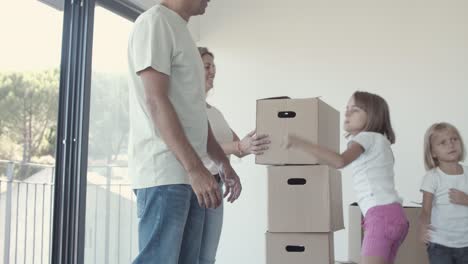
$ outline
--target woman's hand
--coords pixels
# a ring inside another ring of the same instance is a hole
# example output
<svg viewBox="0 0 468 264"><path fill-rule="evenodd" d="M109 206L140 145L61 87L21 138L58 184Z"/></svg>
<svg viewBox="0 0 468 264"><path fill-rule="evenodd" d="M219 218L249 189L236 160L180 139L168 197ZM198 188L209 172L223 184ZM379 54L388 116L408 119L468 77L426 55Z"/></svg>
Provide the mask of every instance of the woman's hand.
<svg viewBox="0 0 468 264"><path fill-rule="evenodd" d="M258 135L256 134L256 130L254 130L246 135L241 141L240 139L239 145L240 155L250 154L259 155L263 154L265 150L266 150L270 147L268 147L271 142L269 139L268 135L264 134Z"/></svg>
<svg viewBox="0 0 468 264"><path fill-rule="evenodd" d="M238 199L241 193L242 189L242 187L239 176L237 174L230 164L231 163L227 163L222 165L219 169L220 169L220 176L225 186L224 198L227 197L228 202L233 202Z"/></svg>
<svg viewBox="0 0 468 264"><path fill-rule="evenodd" d="M301 147L304 143L307 144L311 144L311 143L306 141L299 137L293 134L288 134L290 133L286 134L285 135L280 145L280 146L285 149Z"/></svg>

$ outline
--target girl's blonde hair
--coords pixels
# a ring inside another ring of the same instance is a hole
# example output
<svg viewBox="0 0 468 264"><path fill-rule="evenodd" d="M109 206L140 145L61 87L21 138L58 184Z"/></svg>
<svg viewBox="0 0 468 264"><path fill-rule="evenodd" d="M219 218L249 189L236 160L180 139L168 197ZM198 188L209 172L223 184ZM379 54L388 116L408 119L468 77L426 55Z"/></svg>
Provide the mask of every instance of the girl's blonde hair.
<svg viewBox="0 0 468 264"><path fill-rule="evenodd" d="M431 143L432 137L436 132L440 132L446 130L452 130L456 134L460 141L462 149L462 153L460 157L459 161L463 161L466 156L466 152L463 140L457 128L451 124L444 122L436 123L429 127L425 134L424 141L424 161L426 170L430 170L439 166L439 163L437 159L433 157L432 152L432 145Z"/></svg>
<svg viewBox="0 0 468 264"><path fill-rule="evenodd" d="M364 131L367 131L379 133L387 137L391 144L394 144L396 139L391 123L389 108L388 104L383 98L378 95L366 92L356 91L353 95L355 105L365 111L367 114L368 119Z"/></svg>

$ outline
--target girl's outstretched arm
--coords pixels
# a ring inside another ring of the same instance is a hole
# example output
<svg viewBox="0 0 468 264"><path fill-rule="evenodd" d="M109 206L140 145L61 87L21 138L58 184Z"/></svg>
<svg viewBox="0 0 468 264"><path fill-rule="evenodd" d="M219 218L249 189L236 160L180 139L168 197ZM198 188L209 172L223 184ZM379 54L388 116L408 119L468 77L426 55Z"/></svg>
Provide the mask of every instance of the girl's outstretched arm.
<svg viewBox="0 0 468 264"><path fill-rule="evenodd" d="M294 135L290 135L285 143L287 148L293 147L314 155L318 159L325 164L338 169L345 167L349 164L355 160L364 152L364 148L360 144L353 142L349 143L348 149L341 154L335 152L317 144L315 144Z"/></svg>

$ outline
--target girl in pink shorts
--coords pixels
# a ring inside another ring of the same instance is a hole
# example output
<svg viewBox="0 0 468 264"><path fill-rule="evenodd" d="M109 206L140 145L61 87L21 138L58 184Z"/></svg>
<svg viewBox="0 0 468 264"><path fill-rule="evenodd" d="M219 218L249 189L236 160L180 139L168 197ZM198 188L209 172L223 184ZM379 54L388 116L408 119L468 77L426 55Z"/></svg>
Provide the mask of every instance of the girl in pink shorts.
<svg viewBox="0 0 468 264"><path fill-rule="evenodd" d="M314 155L325 164L338 169L350 165L353 176L353 186L358 198L358 203L364 217L363 223L364 235L361 256L361 264L389 264L394 263L398 250L408 233L409 223L401 205L402 201L395 189L394 180L394 158L391 146L395 141L395 136L391 124L388 105L382 97L370 93L357 91L351 97L346 108L344 127L349 141L347 150L340 154L306 140L293 135L288 136L288 147L293 146Z"/></svg>

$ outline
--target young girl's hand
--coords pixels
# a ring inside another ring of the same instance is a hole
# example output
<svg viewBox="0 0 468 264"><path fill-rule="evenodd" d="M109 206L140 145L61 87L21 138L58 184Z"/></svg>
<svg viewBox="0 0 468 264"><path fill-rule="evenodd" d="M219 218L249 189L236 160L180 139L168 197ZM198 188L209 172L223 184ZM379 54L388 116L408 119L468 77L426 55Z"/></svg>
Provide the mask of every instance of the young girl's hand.
<svg viewBox="0 0 468 264"><path fill-rule="evenodd" d="M308 143L305 140L293 134L286 134L283 139L280 145L282 148L287 149L291 148L292 147L301 147L304 142Z"/></svg>
<svg viewBox="0 0 468 264"><path fill-rule="evenodd" d="M293 141L295 136L290 134L285 134L282 139L280 145L281 148L288 149L292 147L293 145Z"/></svg>
<svg viewBox="0 0 468 264"><path fill-rule="evenodd" d="M450 189L449 195L450 201L451 203L455 204L464 205L468 206L468 195L461 191L456 189Z"/></svg>
<svg viewBox="0 0 468 264"><path fill-rule="evenodd" d="M420 239L423 243L427 244L430 243L431 239L430 231L432 231L435 229L429 224L421 224L420 227Z"/></svg>

